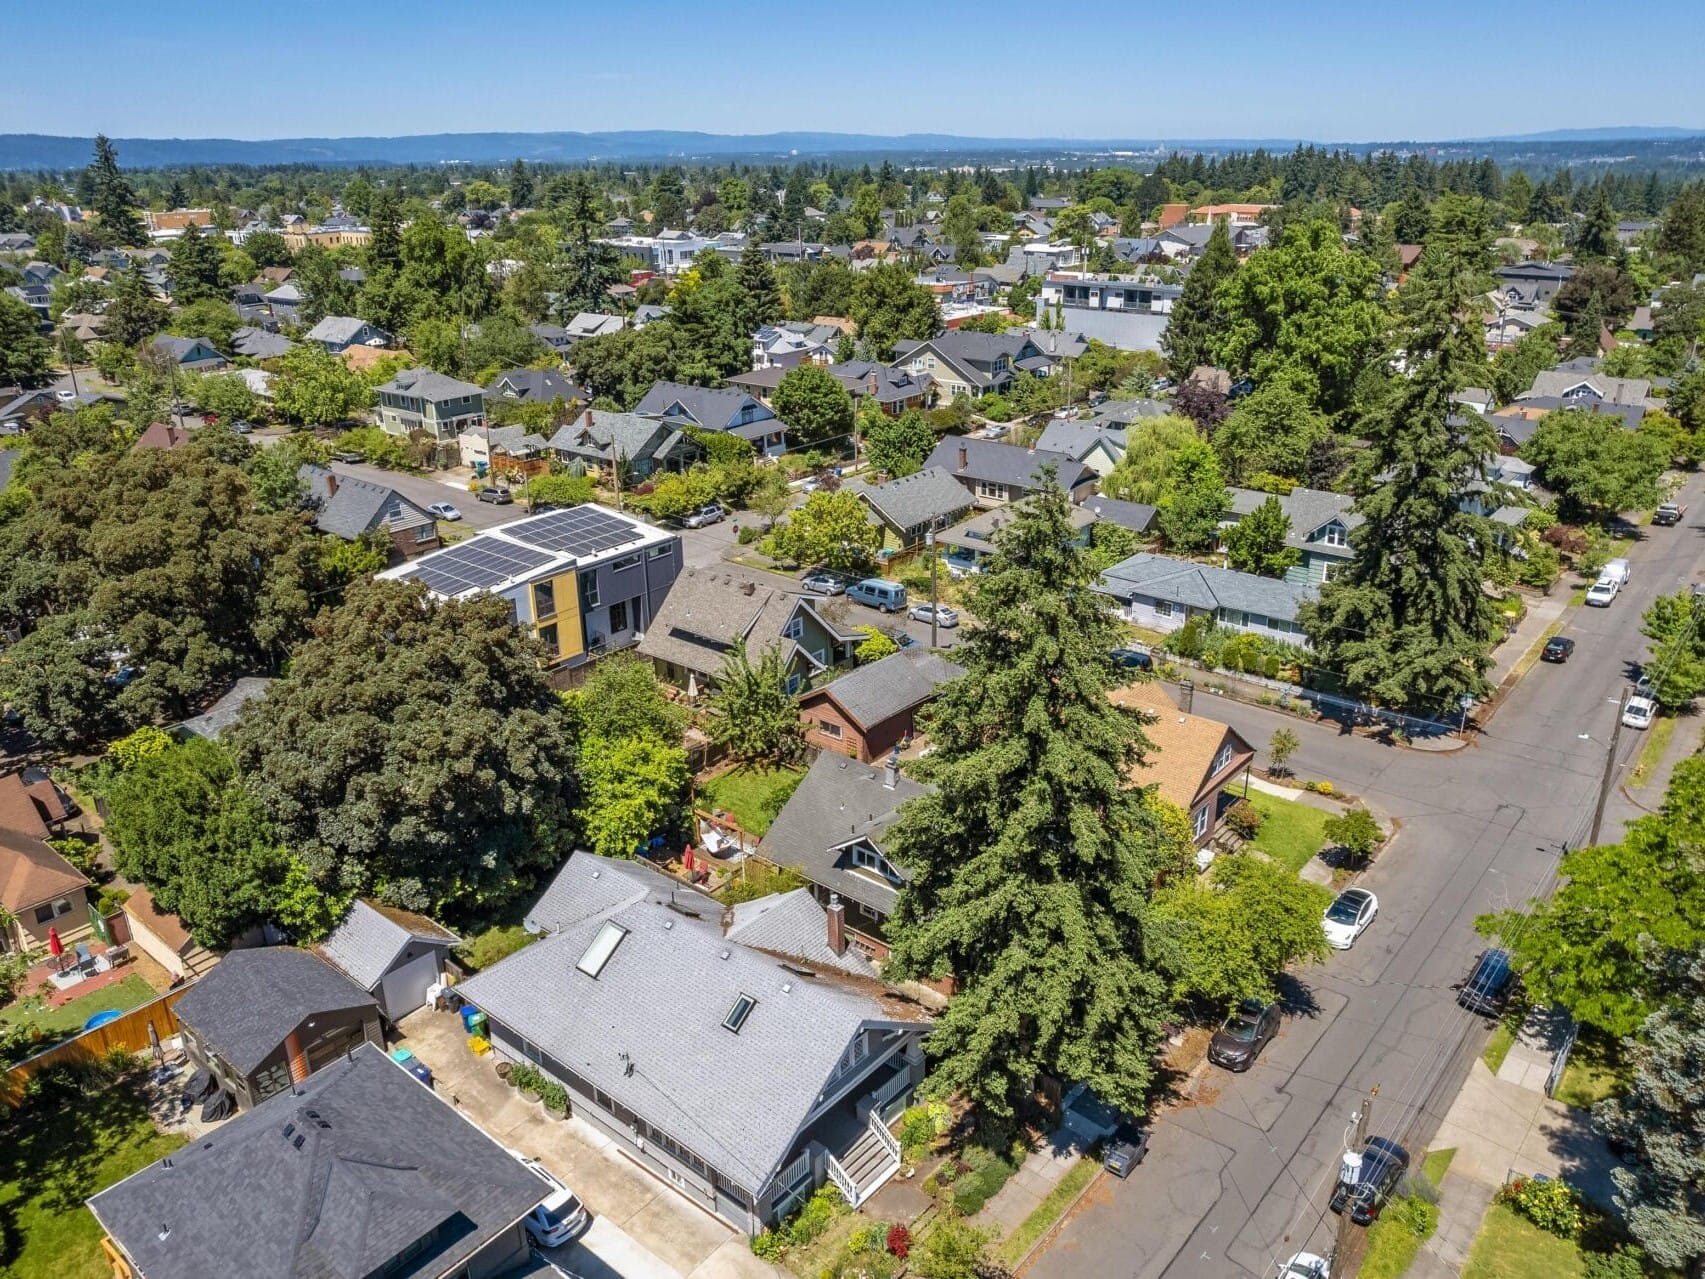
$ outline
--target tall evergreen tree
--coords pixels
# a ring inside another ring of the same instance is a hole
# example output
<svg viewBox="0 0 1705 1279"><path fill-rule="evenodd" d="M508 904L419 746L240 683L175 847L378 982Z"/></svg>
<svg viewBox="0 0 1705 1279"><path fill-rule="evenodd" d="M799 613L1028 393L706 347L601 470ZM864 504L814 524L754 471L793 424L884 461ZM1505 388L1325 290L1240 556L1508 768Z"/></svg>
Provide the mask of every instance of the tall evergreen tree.
<svg viewBox="0 0 1705 1279"><path fill-rule="evenodd" d="M1460 509L1470 485L1484 479L1485 461L1497 448L1491 429L1475 414L1462 422L1451 399L1476 363L1482 370L1480 310L1491 267L1490 239L1481 202L1444 198L1426 247L1400 296L1396 343L1404 352L1408 372L1361 426L1370 444L1357 508L1366 520L1351 536L1355 557L1304 609L1302 619L1323 667L1337 672L1350 694L1384 705L1434 716L1448 715L1461 695L1483 696L1495 613L1482 588L1482 551L1487 539L1481 520Z"/></svg>
<svg viewBox="0 0 1705 1279"><path fill-rule="evenodd" d="M785 309L774 271L756 244L749 241L739 259L735 279L743 296L741 321L744 332L750 334L760 326L783 318Z"/></svg>
<svg viewBox="0 0 1705 1279"><path fill-rule="evenodd" d="M369 224L372 236L366 250L366 259L369 272L397 271L402 266L399 207L395 193L390 187L383 187L376 193L369 217Z"/></svg>
<svg viewBox="0 0 1705 1279"><path fill-rule="evenodd" d="M1619 265L1625 260L1626 254L1617 235L1617 223L1605 185L1601 182L1595 190L1585 220L1581 222L1573 244L1573 256L1577 262L1608 262Z"/></svg>
<svg viewBox="0 0 1705 1279"><path fill-rule="evenodd" d="M86 171L90 207L99 215L102 228L120 245L132 245L145 243L146 234L136 195L129 181L119 169L116 151L109 139L102 135L96 135L94 161Z"/></svg>
<svg viewBox="0 0 1705 1279"><path fill-rule="evenodd" d="M534 193L534 179L522 159L517 158L512 165L509 184L509 207L518 209L531 207Z"/></svg>
<svg viewBox="0 0 1705 1279"><path fill-rule="evenodd" d="M1216 296L1220 284L1237 271L1237 259L1224 221L1216 223L1199 260L1190 269L1161 339L1162 348L1174 377L1182 381L1198 366L1214 362L1213 347L1227 326L1225 311Z"/></svg>
<svg viewBox="0 0 1705 1279"><path fill-rule="evenodd" d="M1129 1109L1142 1105L1167 1005L1167 983L1158 970L1161 946L1150 927L1151 891L1158 877L1183 859L1145 795L1128 780L1148 745L1136 717L1108 701L1116 677L1106 653L1118 645L1120 629L1107 600L1090 589L1096 576L1085 551L1073 545L1067 499L1052 480L997 537L995 555L973 590L980 623L954 651L967 673L944 688L929 717L933 751L918 763L916 776L933 789L905 805L887 837L887 851L911 872L889 928L895 975L953 977L958 991L928 1039L934 1091L968 1096L988 1121L1009 1122L1043 1075L1086 1081L1108 1103Z"/></svg>
<svg viewBox="0 0 1705 1279"><path fill-rule="evenodd" d="M199 227L191 224L171 246L167 273L173 302L180 308L204 299L221 297L220 270L223 259L218 245L213 239L203 236Z"/></svg>

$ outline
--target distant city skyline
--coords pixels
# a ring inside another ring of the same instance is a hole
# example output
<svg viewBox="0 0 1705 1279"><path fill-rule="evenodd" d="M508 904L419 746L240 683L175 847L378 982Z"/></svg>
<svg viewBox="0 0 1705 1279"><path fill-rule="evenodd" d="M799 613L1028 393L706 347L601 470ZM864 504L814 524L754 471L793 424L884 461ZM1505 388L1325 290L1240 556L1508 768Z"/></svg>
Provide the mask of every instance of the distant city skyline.
<svg viewBox="0 0 1705 1279"><path fill-rule="evenodd" d="M1695 0L1650 0L1640 8L1640 38L1593 41L1590 70L1573 61L1582 35L1605 28L1604 9L1576 0L1484 6L1448 0L1408 17L1338 0L1309 5L1304 15L1248 0L1171 13L1041 9L1000 0L788 9L745 2L708 5L659 0L641 13L554 0L372 0L363 7L307 2L285 9L180 0L170 17L105 0L16 5L6 21L11 46L65 59L63 76L15 78L0 88L0 131L72 135L257 139L498 131L686 129L727 134L791 131L1104 139L1308 138L1324 141L1445 140L1624 125L1705 127L1698 63L1705 51Z"/></svg>

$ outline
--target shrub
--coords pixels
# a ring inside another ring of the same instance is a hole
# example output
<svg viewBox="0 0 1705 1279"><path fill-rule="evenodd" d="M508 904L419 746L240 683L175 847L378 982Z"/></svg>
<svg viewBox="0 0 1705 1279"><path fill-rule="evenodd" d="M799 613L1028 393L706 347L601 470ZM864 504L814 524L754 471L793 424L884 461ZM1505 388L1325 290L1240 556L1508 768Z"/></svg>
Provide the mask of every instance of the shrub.
<svg viewBox="0 0 1705 1279"><path fill-rule="evenodd" d="M1588 1253L1585 1259L1585 1279L1644 1279L1648 1273L1644 1253L1638 1247L1624 1244L1611 1253Z"/></svg>
<svg viewBox="0 0 1705 1279"><path fill-rule="evenodd" d="M1366 808L1356 807L1341 815L1331 817L1323 825L1323 835L1336 846L1358 857L1368 857L1385 838L1384 833Z"/></svg>
<svg viewBox="0 0 1705 1279"><path fill-rule="evenodd" d="M1320 794L1324 796L1330 796L1335 793L1335 789L1332 783L1323 780L1316 783L1314 789Z"/></svg>
<svg viewBox="0 0 1705 1279"><path fill-rule="evenodd" d="M974 1216L1017 1170L1016 1161L983 1147L972 1146L965 1151L965 1162L971 1165L971 1170L958 1179L952 1194L953 1204L957 1211L967 1217Z"/></svg>
<svg viewBox="0 0 1705 1279"><path fill-rule="evenodd" d="M45 842L81 873L93 879L97 868L96 862L100 852L100 845L75 837L51 838Z"/></svg>
<svg viewBox="0 0 1705 1279"><path fill-rule="evenodd" d="M1579 1202L1573 1191L1562 1181L1545 1178L1519 1178L1502 1186L1497 1195L1497 1201L1508 1205L1539 1228L1562 1238L1575 1238L1584 1222Z"/></svg>
<svg viewBox="0 0 1705 1279"><path fill-rule="evenodd" d="M97 899L96 908L98 913L104 918L116 913L130 897L130 891L120 888L108 888L101 891Z"/></svg>
<svg viewBox="0 0 1705 1279"><path fill-rule="evenodd" d="M116 741L108 749L108 756L120 771L129 769L142 761L165 753L173 745L171 736L158 727L145 726Z"/></svg>
<svg viewBox="0 0 1705 1279"><path fill-rule="evenodd" d="M476 973L493 965L500 960L532 943L537 939L519 924L490 929L474 937L455 949L456 958L466 968Z"/></svg>
<svg viewBox="0 0 1705 1279"><path fill-rule="evenodd" d="M1418 1195L1406 1195L1394 1200L1387 1211L1387 1217L1421 1240L1431 1237L1438 1225L1439 1211L1437 1205Z"/></svg>
<svg viewBox="0 0 1705 1279"><path fill-rule="evenodd" d="M763 1260L778 1264L786 1251L786 1244L779 1234L770 1230L765 1230L751 1239L750 1246L753 1254Z"/></svg>
<svg viewBox="0 0 1705 1279"><path fill-rule="evenodd" d="M921 1152L928 1149L934 1142L936 1132L926 1106L916 1105L907 1109L900 1117L898 1137L902 1148L908 1152Z"/></svg>
<svg viewBox="0 0 1705 1279"><path fill-rule="evenodd" d="M1264 820L1262 813L1246 800L1239 800L1225 814L1224 821L1240 838L1253 839L1258 833Z"/></svg>
<svg viewBox="0 0 1705 1279"><path fill-rule="evenodd" d="M888 1228L886 1239L886 1249L891 1255L902 1260L906 1259L910 1250L911 1239L908 1227L903 1224L897 1223Z"/></svg>
<svg viewBox="0 0 1705 1279"><path fill-rule="evenodd" d="M828 1228L835 1218L849 1209L839 1189L831 1183L824 1183L802 1206L784 1227L787 1245L794 1246L808 1244L821 1236Z"/></svg>

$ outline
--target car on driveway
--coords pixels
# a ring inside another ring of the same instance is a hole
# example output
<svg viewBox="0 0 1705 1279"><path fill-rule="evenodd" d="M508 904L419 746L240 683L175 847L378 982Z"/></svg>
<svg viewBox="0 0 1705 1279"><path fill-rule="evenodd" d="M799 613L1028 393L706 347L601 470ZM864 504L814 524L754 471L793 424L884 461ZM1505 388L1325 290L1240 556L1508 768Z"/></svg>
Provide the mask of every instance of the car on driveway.
<svg viewBox="0 0 1705 1279"><path fill-rule="evenodd" d="M463 518L461 513L455 505L447 502L438 502L430 505L427 509L435 518L451 522L459 521Z"/></svg>
<svg viewBox="0 0 1705 1279"><path fill-rule="evenodd" d="M524 1219L525 1230L534 1246L542 1248L560 1247L575 1237L589 1225L590 1218L584 1205L561 1181L538 1161L511 1149L510 1154L548 1187L546 1197Z"/></svg>
<svg viewBox="0 0 1705 1279"><path fill-rule="evenodd" d="M499 505L513 504L513 496L507 488L486 487L480 490L477 495L477 501Z"/></svg>
<svg viewBox="0 0 1705 1279"><path fill-rule="evenodd" d="M1148 1133L1129 1122L1120 1126L1108 1142L1103 1158L1103 1166L1116 1177L1124 1178L1147 1157Z"/></svg>
<svg viewBox="0 0 1705 1279"><path fill-rule="evenodd" d="M1330 1258L1306 1252L1298 1252L1280 1264L1276 1279L1328 1279L1330 1268Z"/></svg>
<svg viewBox="0 0 1705 1279"><path fill-rule="evenodd" d="M1323 927L1328 945L1335 949L1349 949L1377 914L1378 900L1375 894L1365 889L1349 888L1340 893L1326 911L1323 918Z"/></svg>
<svg viewBox="0 0 1705 1279"><path fill-rule="evenodd" d="M1258 1000L1243 1000L1231 1013L1210 1040L1207 1055L1210 1062L1236 1072L1248 1070L1266 1045L1277 1032L1281 1023L1281 1015L1277 1003L1264 1004Z"/></svg>
<svg viewBox="0 0 1705 1279"><path fill-rule="evenodd" d="M1110 655L1115 665L1123 670L1152 671L1154 663L1151 654L1134 648L1119 648L1111 651Z"/></svg>
<svg viewBox="0 0 1705 1279"><path fill-rule="evenodd" d="M1561 636L1554 636L1547 641L1542 650L1541 657L1543 661L1561 664L1567 662L1575 647L1575 643L1573 639Z"/></svg>
<svg viewBox="0 0 1705 1279"><path fill-rule="evenodd" d="M1656 704L1653 698L1644 695L1632 697L1628 700L1621 717L1622 726L1643 731L1650 726L1656 711Z"/></svg>
<svg viewBox="0 0 1705 1279"><path fill-rule="evenodd" d="M726 515L726 510L718 503L713 502L705 505L691 512L683 518L682 523L686 529L699 529L717 523Z"/></svg>
<svg viewBox="0 0 1705 1279"><path fill-rule="evenodd" d="M846 582L834 574L827 572L813 572L801 579L801 586L805 591L828 596L835 596L845 594L847 587Z"/></svg>
<svg viewBox="0 0 1705 1279"><path fill-rule="evenodd" d="M913 620L927 624L933 620L940 628L951 629L959 626L959 619L956 611L945 605L921 603L912 607L908 616Z"/></svg>
<svg viewBox="0 0 1705 1279"><path fill-rule="evenodd" d="M1342 1214L1347 1208L1354 1224L1366 1226L1376 1220L1409 1166L1409 1154L1400 1146L1384 1137L1375 1137L1368 1140L1362 1152L1358 1177L1353 1185L1340 1179L1336 1185L1330 1201L1331 1211Z"/></svg>
<svg viewBox="0 0 1705 1279"><path fill-rule="evenodd" d="M346 464L360 464L366 461L365 454L358 451L342 451L331 455L331 462Z"/></svg>

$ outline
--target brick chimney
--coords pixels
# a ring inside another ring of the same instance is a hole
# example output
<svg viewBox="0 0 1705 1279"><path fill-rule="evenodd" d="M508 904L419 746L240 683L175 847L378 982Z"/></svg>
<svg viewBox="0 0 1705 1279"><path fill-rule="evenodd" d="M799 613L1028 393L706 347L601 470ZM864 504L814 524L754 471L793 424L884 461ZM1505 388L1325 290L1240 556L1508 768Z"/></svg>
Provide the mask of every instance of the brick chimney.
<svg viewBox="0 0 1705 1279"><path fill-rule="evenodd" d="M868 374L867 386L868 394L874 398L878 393L880 380L876 370L873 367Z"/></svg>
<svg viewBox="0 0 1705 1279"><path fill-rule="evenodd" d="M585 410L583 422L586 428L591 428L594 424L593 408L589 407Z"/></svg>
<svg viewBox="0 0 1705 1279"><path fill-rule="evenodd" d="M963 470L967 468L968 464L968 449L966 445L962 443L958 447L958 469Z"/></svg>
<svg viewBox="0 0 1705 1279"><path fill-rule="evenodd" d="M327 497L335 496L338 489L339 481L339 477L337 473L328 469L326 476Z"/></svg>
<svg viewBox="0 0 1705 1279"><path fill-rule="evenodd" d="M830 901L826 909L827 925L827 943L836 956L846 953L847 943L845 928L845 908L837 894L831 894Z"/></svg>

